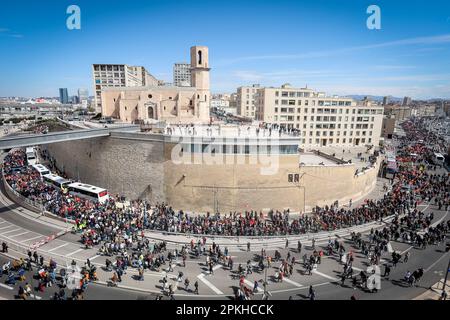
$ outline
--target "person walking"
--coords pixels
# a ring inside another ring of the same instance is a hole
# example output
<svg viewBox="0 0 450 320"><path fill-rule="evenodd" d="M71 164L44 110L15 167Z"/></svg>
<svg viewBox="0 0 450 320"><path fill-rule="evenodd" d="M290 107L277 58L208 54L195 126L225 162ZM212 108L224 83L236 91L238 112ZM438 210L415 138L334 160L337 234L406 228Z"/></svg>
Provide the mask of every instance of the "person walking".
<svg viewBox="0 0 450 320"><path fill-rule="evenodd" d="M197 294L198 296L199 292L199 285L197 280L194 284L194 294Z"/></svg>
<svg viewBox="0 0 450 320"><path fill-rule="evenodd" d="M310 285L309 290L309 294L308 296L309 300L315 300L316 296L315 290L314 290L312 285Z"/></svg>
<svg viewBox="0 0 450 320"><path fill-rule="evenodd" d="M386 277L384 278L389 279L390 272L391 270L390 266L386 264L385 267L385 269L383 277Z"/></svg>
<svg viewBox="0 0 450 320"><path fill-rule="evenodd" d="M357 277L355 276L353 277L352 278L352 288L355 290L356 289L358 284Z"/></svg>
<svg viewBox="0 0 450 320"><path fill-rule="evenodd" d="M258 281L255 280L254 282L253 293L256 293L258 290L259 286Z"/></svg>
<svg viewBox="0 0 450 320"><path fill-rule="evenodd" d="M408 262L410 256L410 252L409 251L407 252L406 253L404 257L403 262L406 263Z"/></svg>
<svg viewBox="0 0 450 320"><path fill-rule="evenodd" d="M347 274L343 273L341 275L341 286L344 286L346 277L346 275Z"/></svg>

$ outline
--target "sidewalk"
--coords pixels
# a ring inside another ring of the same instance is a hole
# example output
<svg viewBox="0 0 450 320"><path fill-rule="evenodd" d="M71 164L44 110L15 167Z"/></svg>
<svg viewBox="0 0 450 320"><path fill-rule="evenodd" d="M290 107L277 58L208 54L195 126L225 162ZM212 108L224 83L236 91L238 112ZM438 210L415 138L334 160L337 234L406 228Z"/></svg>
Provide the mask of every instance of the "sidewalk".
<svg viewBox="0 0 450 320"><path fill-rule="evenodd" d="M440 300L445 279L441 279L440 281L435 284L428 290L422 294L412 300ZM450 293L450 279L448 280L447 281L446 286L447 300L449 299Z"/></svg>

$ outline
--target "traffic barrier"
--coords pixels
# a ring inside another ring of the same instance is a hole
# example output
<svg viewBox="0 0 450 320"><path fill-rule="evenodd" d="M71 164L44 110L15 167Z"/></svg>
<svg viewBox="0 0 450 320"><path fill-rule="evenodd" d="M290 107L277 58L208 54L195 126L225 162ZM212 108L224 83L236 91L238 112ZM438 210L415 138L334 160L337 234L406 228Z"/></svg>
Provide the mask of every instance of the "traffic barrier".
<svg viewBox="0 0 450 320"><path fill-rule="evenodd" d="M44 245L50 242L56 238L58 236L56 235L51 235L40 241L34 243L30 245L30 249L35 250Z"/></svg>

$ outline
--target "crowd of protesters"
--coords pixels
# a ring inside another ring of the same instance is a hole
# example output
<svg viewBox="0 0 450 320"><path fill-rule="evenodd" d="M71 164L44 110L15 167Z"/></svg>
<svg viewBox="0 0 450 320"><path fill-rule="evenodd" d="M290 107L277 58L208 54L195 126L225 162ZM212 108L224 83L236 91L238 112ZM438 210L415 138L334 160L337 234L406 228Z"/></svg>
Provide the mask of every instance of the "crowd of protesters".
<svg viewBox="0 0 450 320"><path fill-rule="evenodd" d="M366 201L362 206L355 208L339 208L334 205L315 208L313 214L306 214L290 219L289 210L281 211L271 211L267 217L260 212L252 211L209 214L188 214L181 210L177 211L165 203L157 203L153 205L143 200L131 201L129 206L120 208L116 205L117 197L111 196L108 202L101 203L71 195L43 182L38 173L28 166L23 167L20 171L13 169L25 165L25 154L23 150L18 149L12 151L5 157L4 164L5 177L10 186L25 197L41 202L46 210L59 216L74 219L77 230L86 231L83 235L84 239L95 244L100 242L111 241L121 238L125 244L139 236L141 231L146 229L182 233L234 236L270 236L303 234L310 232L329 231L363 224L379 220L394 214L404 214L414 209L422 201L433 201L442 209L447 210L450 203L448 175L431 174L424 170L418 170L417 166L401 168L391 192L386 193L382 199ZM416 148L415 151L421 152L417 164L427 163L427 158L432 151L424 145L421 149L410 145L406 139L401 141L401 149ZM420 130L412 130L408 137L414 134L416 139L422 138L433 143L439 141ZM409 190L404 189L404 185L409 185Z"/></svg>
<svg viewBox="0 0 450 320"><path fill-rule="evenodd" d="M275 124L262 123L257 127L249 125L248 126L240 124L237 127L237 136L249 136L253 135L265 137L280 137L283 135L296 136L300 136L300 130L295 128L282 126ZM216 135L221 136L222 131L222 127L220 124L216 125L209 125L204 127L191 124L177 124L175 125L169 125L164 129L164 133L171 135L179 135L200 136L206 133L206 136L212 136Z"/></svg>
<svg viewBox="0 0 450 320"><path fill-rule="evenodd" d="M165 203L152 204L142 200L131 201L129 206L118 206L119 197L110 196L108 201L101 203L72 195L43 182L39 174L26 164L26 155L22 149L14 149L7 154L3 163L4 176L8 184L21 195L43 204L45 210L59 216L74 219L75 231L81 234L82 242L88 247L98 245L100 253L107 256L116 256L115 263L106 260L106 268L114 271L111 284L118 283L129 265L139 270L138 280L143 280L145 268L159 271L162 265L172 266L172 260L182 257L184 265L188 253L198 256L206 253L206 238L169 253L165 256L166 247L165 242L154 244L144 237L144 230L158 230L170 232L213 235L244 236L276 236L334 230L380 220L392 215L397 215L389 225L382 230L372 231L367 242L363 240L360 234L352 234L353 243L374 264L378 265L381 255L390 240L399 239L422 248L442 242L450 228L448 220L432 228L433 214L425 215L416 208L423 201L436 205L441 210L448 210L450 203L450 175L433 173L425 169L434 169L431 161L434 150L445 147L445 141L425 129L420 119L404 123L408 138L401 138L398 151L403 160L411 153L416 154L413 165L407 165L410 161L403 161L391 190L378 200L369 200L359 207L339 208L335 205L314 208L313 214L304 214L292 219L289 211L271 211L267 217L260 212L252 211L197 215L175 210ZM346 256L341 282L350 277L354 286L367 282L367 275L361 274L355 276L352 270L353 252L348 252L338 240L329 242L326 252L316 249L310 257L305 254L302 259L306 274L310 274L316 264L320 264L322 255L338 254L340 259ZM274 258L267 256L263 250L259 258L258 267L262 270L274 262L279 264L278 272L274 276L276 281L283 281L283 277L291 275L296 261L289 253L285 260L276 251ZM208 250L206 265L212 274L214 264L220 262L233 271L233 260L228 255L227 248L223 249L213 243ZM236 293L237 297L248 298L260 288L256 282L252 291L242 284ZM242 276L252 272L253 267L249 260L246 267L239 265L235 273L243 283ZM52 281L52 266L45 268L41 287ZM420 275L420 270L416 270L407 278L414 283ZM394 266L401 259L394 253L392 259ZM190 290L189 281L186 277L185 288ZM386 266L385 275L389 275L390 266ZM173 295L169 283L166 290ZM416 141L427 141L426 145ZM301 252L300 242L297 251ZM316 297L314 291L310 297ZM198 294L198 283L195 287ZM426 228L425 233L419 231Z"/></svg>

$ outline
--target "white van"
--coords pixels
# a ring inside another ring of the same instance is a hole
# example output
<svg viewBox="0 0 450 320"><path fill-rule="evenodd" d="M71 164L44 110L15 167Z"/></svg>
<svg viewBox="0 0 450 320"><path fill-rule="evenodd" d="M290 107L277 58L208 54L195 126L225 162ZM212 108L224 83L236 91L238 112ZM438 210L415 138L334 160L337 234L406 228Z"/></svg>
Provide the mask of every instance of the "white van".
<svg viewBox="0 0 450 320"><path fill-rule="evenodd" d="M445 159L443 155L439 153L434 153L433 161L435 163L433 164L440 165L442 166L444 163Z"/></svg>
<svg viewBox="0 0 450 320"><path fill-rule="evenodd" d="M26 149L26 153L27 161L28 165L33 165L37 164L37 160L35 148L33 147L27 147Z"/></svg>

